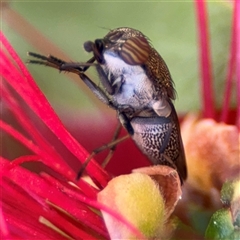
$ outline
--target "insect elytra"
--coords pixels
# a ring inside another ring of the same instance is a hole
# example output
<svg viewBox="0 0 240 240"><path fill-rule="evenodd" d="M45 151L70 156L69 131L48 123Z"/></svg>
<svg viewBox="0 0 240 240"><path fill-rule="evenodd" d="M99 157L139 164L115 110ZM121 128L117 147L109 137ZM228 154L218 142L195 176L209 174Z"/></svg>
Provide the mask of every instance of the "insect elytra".
<svg viewBox="0 0 240 240"><path fill-rule="evenodd" d="M36 60L29 60L29 63L42 64L62 70L78 74L81 79L97 97L101 101L117 112L119 121L131 136L139 148L148 158L154 164L167 165L177 170L182 183L187 177L187 170L184 150L180 130L178 118L172 100L175 100L175 90L171 75L166 64L160 54L155 50L147 37L139 31L128 27L122 27L111 30L105 37L90 41L84 42L84 49L93 56L85 63L78 63L66 62L51 56L47 57L33 53L29 54ZM101 83L101 87L94 83L86 74L87 69L92 66L96 68Z"/></svg>
<svg viewBox="0 0 240 240"><path fill-rule="evenodd" d="M150 47L149 44L145 38L141 37L135 38L137 37L133 37L129 39L122 45L122 46L120 50L120 55L125 62L131 65L133 65L144 64L147 60L149 56L150 51Z"/></svg>

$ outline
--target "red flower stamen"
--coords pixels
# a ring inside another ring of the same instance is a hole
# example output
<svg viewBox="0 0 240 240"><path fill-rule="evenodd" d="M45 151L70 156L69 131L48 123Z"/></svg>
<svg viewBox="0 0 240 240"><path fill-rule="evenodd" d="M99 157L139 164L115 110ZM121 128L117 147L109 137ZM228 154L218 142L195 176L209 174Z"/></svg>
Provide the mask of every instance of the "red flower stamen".
<svg viewBox="0 0 240 240"><path fill-rule="evenodd" d="M240 129L240 2L237 0L235 0L235 10L236 16L235 14L236 22L236 69L237 87L237 124L239 131Z"/></svg>
<svg viewBox="0 0 240 240"><path fill-rule="evenodd" d="M215 108L214 101L212 73L211 62L211 54L209 46L208 20L208 18L206 10L206 5L204 0L197 0L195 1L196 7L196 9L198 24L197 23L198 29L199 40L200 48L199 46L200 62L201 84L202 84L201 88L202 92L202 101L203 108L202 110L203 118L214 118L215 116Z"/></svg>
<svg viewBox="0 0 240 240"><path fill-rule="evenodd" d="M5 47L11 55L18 65L21 72L19 72L15 65L12 64L7 58L3 52L1 54L1 60L5 67L1 69L1 73L6 80L9 84L24 100L35 113L58 138L66 147L70 152L74 155L83 163L89 154L82 148L82 147L69 133L65 128L57 116L48 102L35 83L25 67L21 62L20 58L19 58L3 35L4 34L0 33L0 39ZM95 179L103 188L107 183L110 178L107 174L95 161L91 161L88 165L86 169L91 177ZM72 175L68 177L72 177Z"/></svg>
<svg viewBox="0 0 240 240"><path fill-rule="evenodd" d="M222 112L220 117L220 121L225 122L227 122L228 118L229 110L229 105L231 94L233 83L234 72L236 65L236 59L237 43L236 39L237 35L236 21L237 19L236 10L237 10L236 6L235 7L234 8L232 19L232 30L231 37L230 50L228 66L226 80L225 87L225 91L223 101ZM235 6L237 4L236 3L238 1L235 1Z"/></svg>

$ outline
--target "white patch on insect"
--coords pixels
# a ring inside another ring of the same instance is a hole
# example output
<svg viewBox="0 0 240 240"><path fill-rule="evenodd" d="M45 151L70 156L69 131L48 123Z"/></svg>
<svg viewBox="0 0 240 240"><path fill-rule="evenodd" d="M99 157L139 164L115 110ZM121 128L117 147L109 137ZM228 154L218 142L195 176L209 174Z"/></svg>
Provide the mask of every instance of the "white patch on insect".
<svg viewBox="0 0 240 240"><path fill-rule="evenodd" d="M118 55L111 51L105 51L103 55L104 55L104 57L106 65L110 71L114 74L120 74L124 72L124 73L132 75L135 74L145 74L141 66L135 65L130 65L124 62Z"/></svg>
<svg viewBox="0 0 240 240"><path fill-rule="evenodd" d="M109 50L104 52L105 65L104 68L107 68L112 74L115 78L113 85L117 85L119 88L116 93L112 99L120 105L129 105L135 109L140 108L141 110L144 106L150 108L151 108L160 116L168 117L171 112L171 107L166 101L161 99L153 100L153 88L152 81L149 79L144 70L140 65L130 65L126 63L115 53ZM141 99L137 98L137 96L141 96ZM119 91L120 87L122 89Z"/></svg>
<svg viewBox="0 0 240 240"><path fill-rule="evenodd" d="M168 117L171 113L171 108L169 104L166 100L160 100L153 103L153 108L156 113L160 116L163 116Z"/></svg>

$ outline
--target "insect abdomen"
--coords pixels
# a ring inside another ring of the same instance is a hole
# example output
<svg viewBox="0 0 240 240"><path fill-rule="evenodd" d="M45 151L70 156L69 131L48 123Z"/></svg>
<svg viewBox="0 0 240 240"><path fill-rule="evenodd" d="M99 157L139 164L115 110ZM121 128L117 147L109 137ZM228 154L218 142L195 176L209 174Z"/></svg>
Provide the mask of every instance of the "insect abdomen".
<svg viewBox="0 0 240 240"><path fill-rule="evenodd" d="M131 124L134 130L134 134L132 137L136 144L149 159L154 165L160 164L163 165L167 165L177 170L182 180L186 178L186 173L184 170L179 172L178 166L179 157L181 157L181 152L179 151L184 151L178 140L179 136L178 128L174 122L172 122L170 118L160 117L145 118L141 117L136 117L131 120Z"/></svg>

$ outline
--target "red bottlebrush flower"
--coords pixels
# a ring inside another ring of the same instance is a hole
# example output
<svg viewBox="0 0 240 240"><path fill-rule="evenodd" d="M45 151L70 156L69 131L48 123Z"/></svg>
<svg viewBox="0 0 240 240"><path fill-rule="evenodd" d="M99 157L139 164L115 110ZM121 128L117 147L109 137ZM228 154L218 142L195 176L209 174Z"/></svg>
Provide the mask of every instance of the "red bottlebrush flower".
<svg viewBox="0 0 240 240"><path fill-rule="evenodd" d="M111 188L104 201L98 201L102 189L105 188L111 178L109 174L104 170L92 159L85 169L91 184L85 178L75 181L76 175L64 159L49 143L42 132L37 129L28 114L24 109L26 104L52 132L65 147L83 164L88 155L81 145L69 134L37 86L21 61L1 32L0 39L6 51L2 49L0 53L2 83L1 89L4 102L18 122L23 131L17 130L4 120L0 120L0 128L26 147L33 153L16 158L11 162L1 156L1 186L3 195L1 201L2 213L2 221L0 227L5 239L14 238L32 238L41 239L45 238L52 239L66 238L81 239L88 239L109 238L108 232L105 227L105 223L99 211L110 216L124 226L121 236L134 236L139 238L164 236L168 234L163 227L171 214L181 194L180 183L177 172L172 169L167 169L163 172L155 170L155 175L170 176L164 186L173 183L173 188L178 194L170 194L165 186L164 194L158 188L164 181L158 182L145 175L150 175L146 171L136 174L128 175L130 179L137 175L142 181L124 183L124 177L118 177L126 189L137 192L140 186L140 195L131 196L124 201L137 201L142 208L129 217L121 214L129 211L127 203L120 207L120 211L111 207L111 205L105 206L107 199L112 198ZM37 174L25 169L19 165L31 161L41 161L51 173L42 172ZM148 202L154 201L156 196L156 203L162 202L158 208L161 214L154 208L149 208ZM147 195L141 191L144 186L149 190L153 189L153 196ZM117 200L123 194L124 199L126 195L123 190L114 194ZM147 219L153 218L152 212L157 213L150 225ZM144 213L143 209L147 209L147 215L143 217L139 211ZM165 207L164 201L168 202Z"/></svg>
<svg viewBox="0 0 240 240"><path fill-rule="evenodd" d="M10 163L10 162L1 158L2 197L3 195L2 203L3 213L5 220L5 226L8 226L8 231L4 231L7 237L16 236L20 237L29 236L36 236L36 238L43 238L47 236L54 238L62 234L66 234L74 238L79 238L86 228L91 228L90 234L84 234L85 237L97 236L101 235L106 236L106 231L102 219L80 202L77 196L84 192L84 198L88 197L95 199L98 190L82 180L77 183L78 187L71 186L67 181L75 182L76 175L59 154L50 146L48 142L41 133L32 123L28 115L23 109L20 101L23 100L58 138L79 160L83 162L88 154L71 135L67 131L62 124L41 92L35 84L30 75L16 54L3 35L1 34L1 41L11 58L1 48L1 75L3 80L1 85L2 101L6 102L12 114L16 117L27 134L23 134L15 129L3 120L0 123L1 129L26 146L34 155L29 155L23 156ZM47 175L39 176L24 169L16 165L28 161L40 161L54 171L61 175L65 181L51 178ZM92 172L94 180L103 188L111 177L93 161L89 165L87 171ZM39 218L44 219L44 223L53 219L57 220L55 226L59 228L59 231L53 231L39 222ZM77 219L83 219L83 226L79 226ZM66 189L69 191L75 191L75 195L68 193ZM13 214L12 210L16 208L16 212ZM78 231L71 231L74 229L78 229ZM73 220L66 221L68 218ZM85 216L86 212L90 213Z"/></svg>

